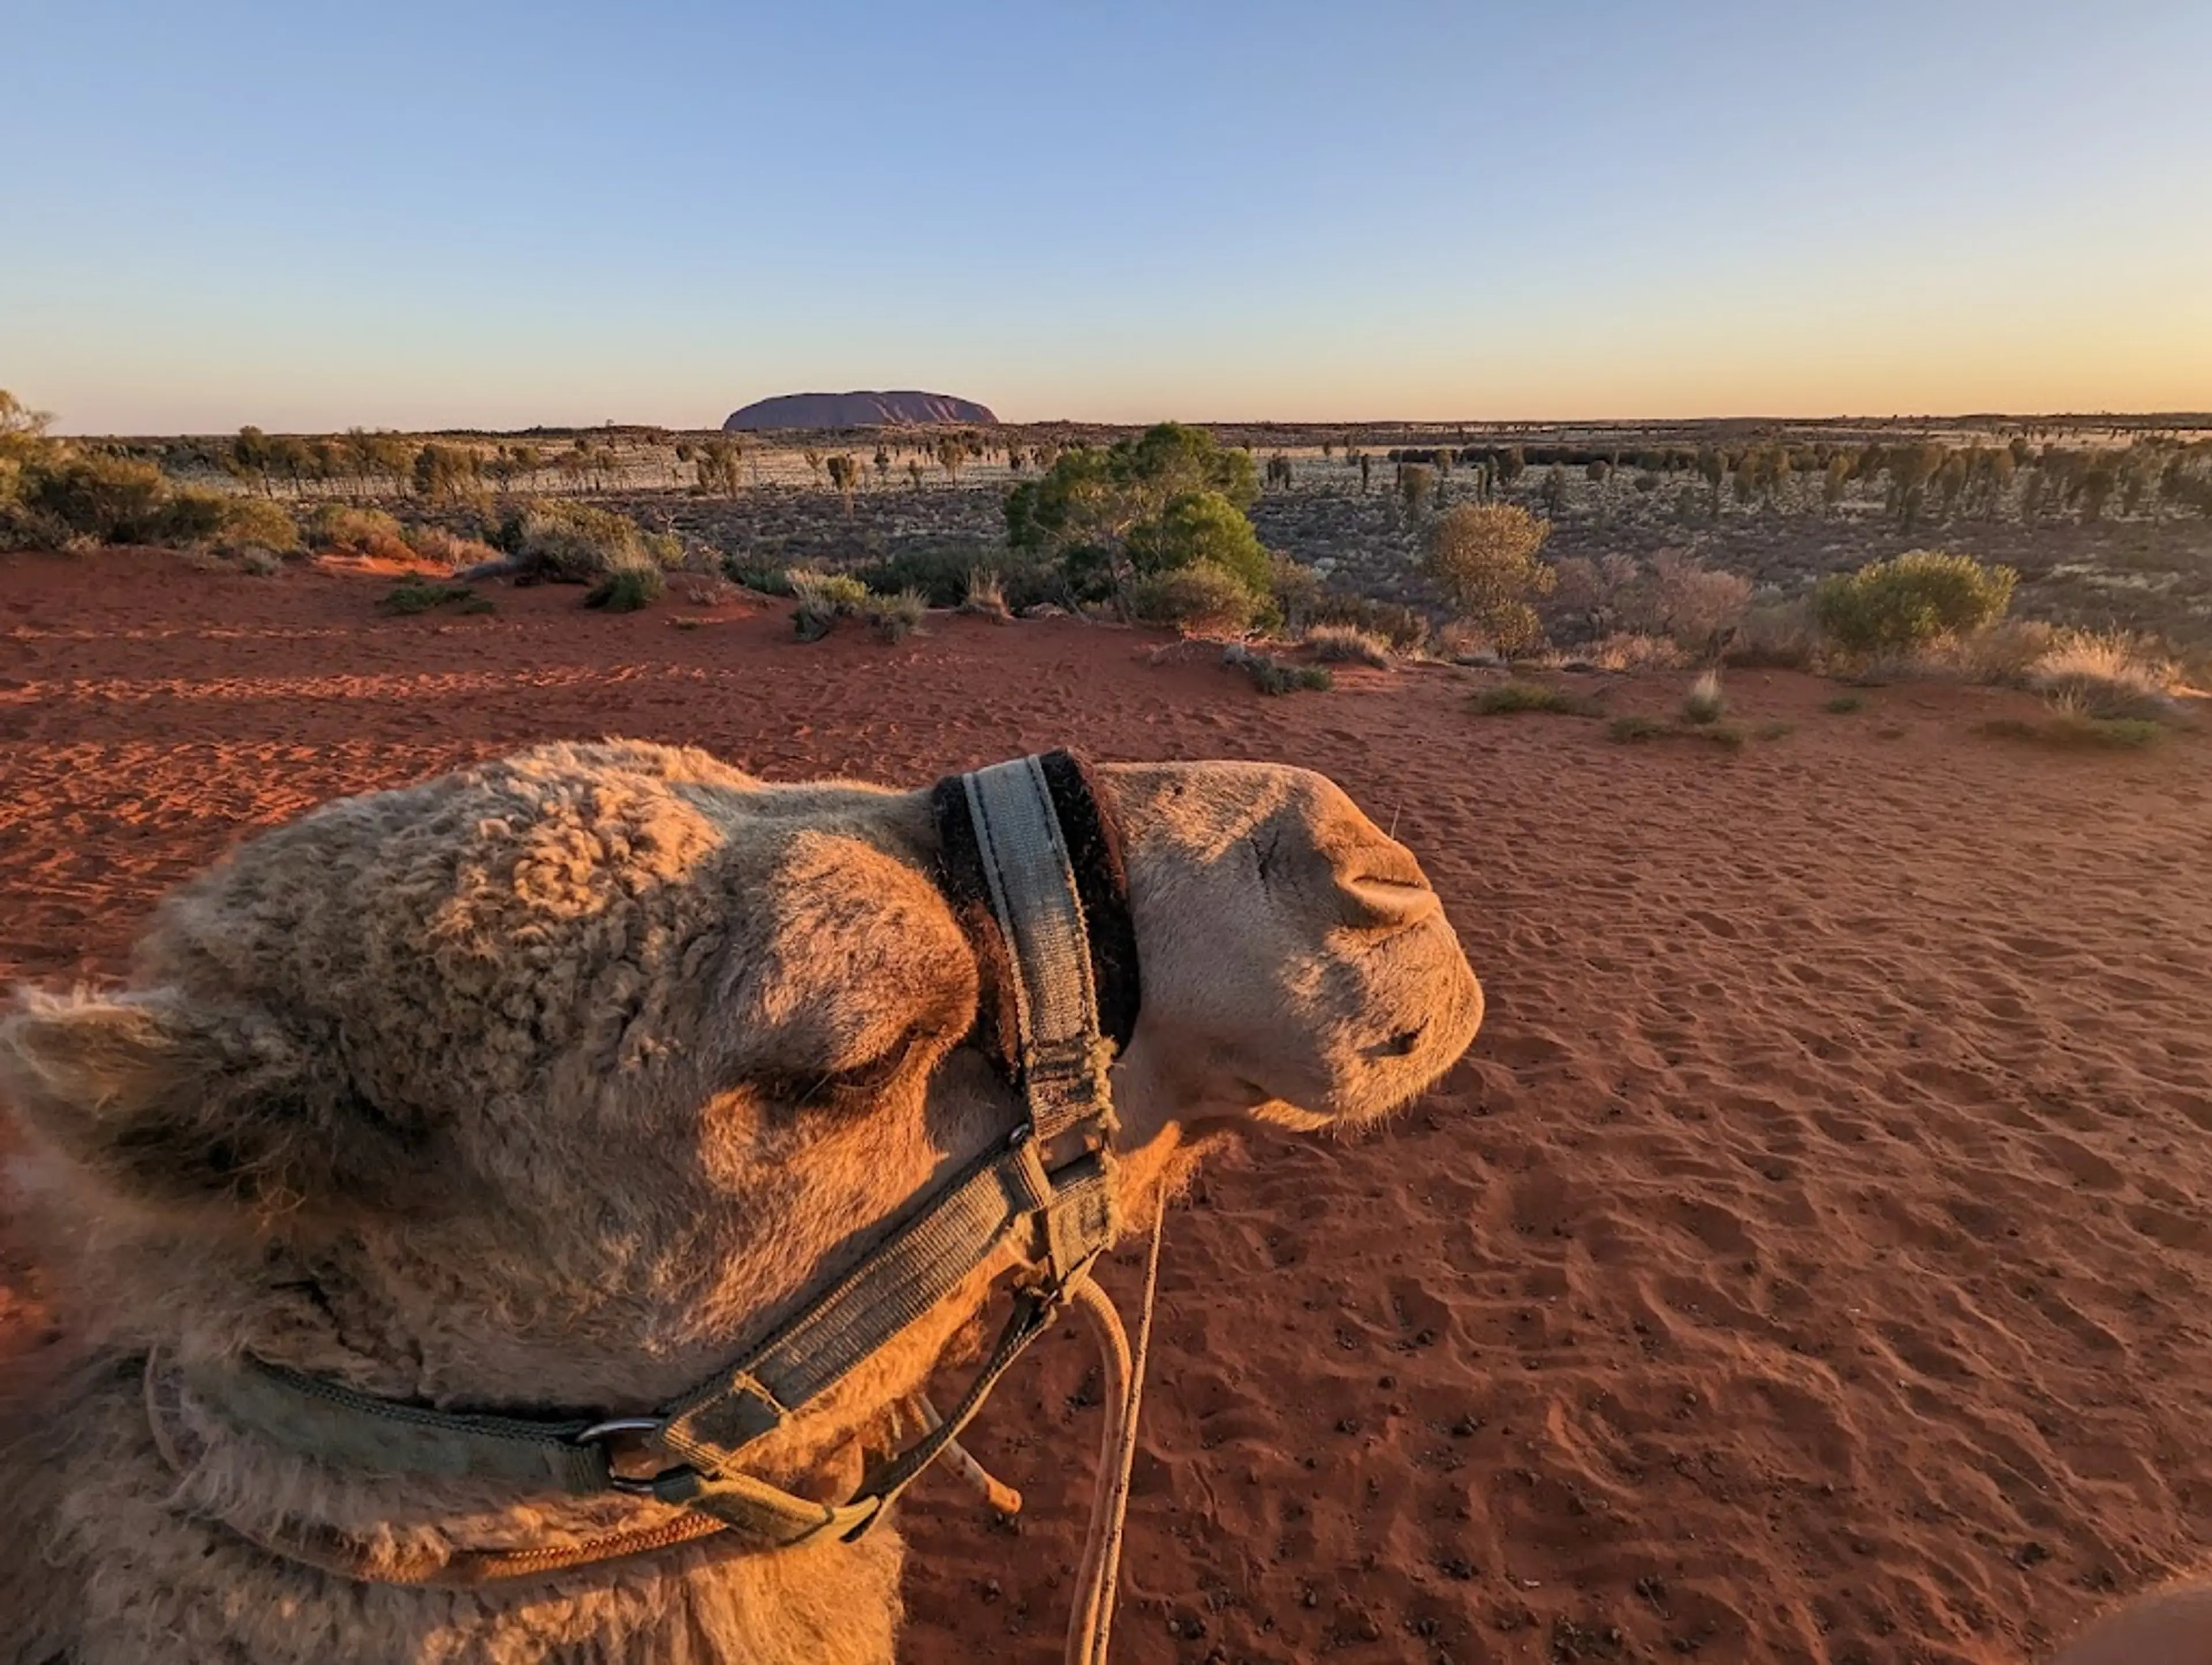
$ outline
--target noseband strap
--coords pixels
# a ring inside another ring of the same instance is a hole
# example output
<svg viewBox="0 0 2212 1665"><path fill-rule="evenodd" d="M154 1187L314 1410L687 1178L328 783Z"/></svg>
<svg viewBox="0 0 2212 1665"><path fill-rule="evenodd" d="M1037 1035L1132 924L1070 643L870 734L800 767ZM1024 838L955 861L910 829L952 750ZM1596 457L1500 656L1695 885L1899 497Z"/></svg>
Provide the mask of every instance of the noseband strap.
<svg viewBox="0 0 2212 1665"><path fill-rule="evenodd" d="M985 968L978 1030L1023 1096L1025 1118L1007 1140L923 1200L856 1267L727 1368L662 1412L597 1420L470 1415L390 1401L254 1359L185 1369L182 1385L224 1419L306 1457L385 1475L502 1480L580 1495L629 1492L690 1507L753 1547L785 1547L829 1535L855 1537L957 1437L1006 1368L1064 1310L1117 1233L1109 1065L1133 1027L1139 999L1134 934L1116 829L1081 762L1058 751L1003 763L940 781L932 793L940 841L939 884L969 930ZM741 1470L745 1454L950 1296L1011 1243L1031 1267L994 1348L965 1393L921 1440L878 1468L845 1504L799 1498ZM303 1529L294 1558L381 1582L455 1582L338 1563ZM649 1480L617 1474L609 1454L617 1440L675 1460ZM256 1533L254 1540L284 1554L286 1540Z"/></svg>

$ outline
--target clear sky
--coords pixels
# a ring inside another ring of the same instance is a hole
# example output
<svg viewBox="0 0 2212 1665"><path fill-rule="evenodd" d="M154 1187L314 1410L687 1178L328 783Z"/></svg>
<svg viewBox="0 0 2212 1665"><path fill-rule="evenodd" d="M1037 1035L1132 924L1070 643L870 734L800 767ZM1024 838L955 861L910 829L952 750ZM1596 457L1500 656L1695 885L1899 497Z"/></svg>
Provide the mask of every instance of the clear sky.
<svg viewBox="0 0 2212 1665"><path fill-rule="evenodd" d="M0 96L11 161L0 179L0 382L81 433L647 422L705 427L742 402L781 392L918 386L984 400L1006 418L1327 420L2212 407L2212 0L1869 0L1815 7L1713 0L1429 4L1204 0L752 5L738 0L385 0L371 6L205 0L0 0Z"/></svg>

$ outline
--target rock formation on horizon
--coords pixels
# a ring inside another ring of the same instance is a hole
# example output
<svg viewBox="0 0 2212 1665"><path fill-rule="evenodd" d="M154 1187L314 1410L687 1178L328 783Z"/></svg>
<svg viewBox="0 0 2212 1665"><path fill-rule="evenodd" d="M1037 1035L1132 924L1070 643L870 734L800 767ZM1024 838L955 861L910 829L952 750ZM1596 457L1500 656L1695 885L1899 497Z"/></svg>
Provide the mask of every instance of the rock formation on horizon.
<svg viewBox="0 0 2212 1665"><path fill-rule="evenodd" d="M779 428L833 428L938 424L996 424L996 416L985 405L947 395L917 391L860 392L840 393L810 392L780 396L757 401L732 412L721 425L725 432Z"/></svg>

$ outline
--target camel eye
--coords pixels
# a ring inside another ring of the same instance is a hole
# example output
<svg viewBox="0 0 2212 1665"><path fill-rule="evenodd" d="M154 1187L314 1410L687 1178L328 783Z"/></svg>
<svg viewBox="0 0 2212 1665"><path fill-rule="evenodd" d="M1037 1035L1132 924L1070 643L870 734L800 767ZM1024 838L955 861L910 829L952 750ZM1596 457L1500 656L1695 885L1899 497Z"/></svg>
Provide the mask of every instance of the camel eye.
<svg viewBox="0 0 2212 1665"><path fill-rule="evenodd" d="M744 1085L769 1104L796 1111L860 1112L902 1079L929 1049L930 1032L919 1024L903 1032L894 1043L870 1060L830 1069L807 1066L757 1066L748 1071Z"/></svg>

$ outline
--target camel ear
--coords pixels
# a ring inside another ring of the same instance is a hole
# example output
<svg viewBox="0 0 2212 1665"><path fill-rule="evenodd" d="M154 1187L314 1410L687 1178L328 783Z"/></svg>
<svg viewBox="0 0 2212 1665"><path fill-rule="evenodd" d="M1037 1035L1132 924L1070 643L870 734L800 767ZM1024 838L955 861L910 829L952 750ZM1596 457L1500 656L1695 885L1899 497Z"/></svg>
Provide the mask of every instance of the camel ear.
<svg viewBox="0 0 2212 1665"><path fill-rule="evenodd" d="M0 1023L0 1091L39 1140L115 1192L149 1204L174 1206L225 1205L270 1212L343 1186L380 1191L398 1156L397 1130L371 1116L313 1056L265 1014L198 1006L172 989L109 999L31 994Z"/></svg>

